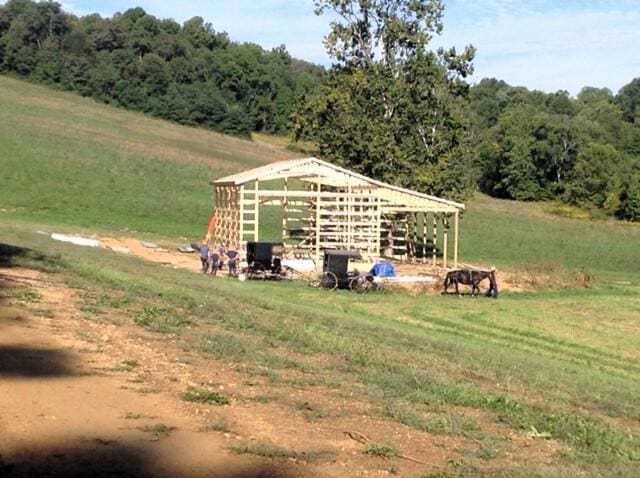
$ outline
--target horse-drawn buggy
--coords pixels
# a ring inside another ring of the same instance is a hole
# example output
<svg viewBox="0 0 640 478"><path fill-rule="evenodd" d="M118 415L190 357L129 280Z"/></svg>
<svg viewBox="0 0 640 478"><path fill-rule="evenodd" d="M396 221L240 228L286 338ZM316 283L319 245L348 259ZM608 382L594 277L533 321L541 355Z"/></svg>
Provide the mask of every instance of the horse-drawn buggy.
<svg viewBox="0 0 640 478"><path fill-rule="evenodd" d="M362 256L357 251L335 250L325 250L323 258L323 267L322 272L311 276L309 282L310 286L323 288L328 290L345 289L361 292L367 291L372 279L366 274L355 271L349 271L349 263L354 260L361 260Z"/></svg>
<svg viewBox="0 0 640 478"><path fill-rule="evenodd" d="M250 280L280 280L293 278L293 269L282 265L282 258L284 251L284 247L282 243L276 242L247 242L247 266L244 271L246 278Z"/></svg>

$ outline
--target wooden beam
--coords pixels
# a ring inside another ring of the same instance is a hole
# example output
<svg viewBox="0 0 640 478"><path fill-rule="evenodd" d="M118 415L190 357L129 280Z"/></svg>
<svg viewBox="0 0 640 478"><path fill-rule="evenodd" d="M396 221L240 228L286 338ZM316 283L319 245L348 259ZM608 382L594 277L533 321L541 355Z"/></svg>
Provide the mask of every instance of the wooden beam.
<svg viewBox="0 0 640 478"><path fill-rule="evenodd" d="M434 267L437 266L437 228L438 230L437 223L437 216L434 212L433 217L433 226L432 235L433 233L432 240L433 245L432 260L432 264Z"/></svg>
<svg viewBox="0 0 640 478"><path fill-rule="evenodd" d="M288 198L286 195L282 201L282 225L281 234L282 240L286 247L287 232L288 210ZM283 190L286 193L288 189L288 178L284 177Z"/></svg>
<svg viewBox="0 0 640 478"><path fill-rule="evenodd" d="M422 215L423 223L423 252L422 263L426 265L427 259L427 253L428 237L427 224L428 218L428 214L424 211Z"/></svg>
<svg viewBox="0 0 640 478"><path fill-rule="evenodd" d="M321 185L320 178L318 178L317 185L317 189L316 206L315 204L316 210L315 239L315 254L316 268L319 268L320 264L320 223L321 217L320 213L321 207L320 200L321 202Z"/></svg>
<svg viewBox="0 0 640 478"><path fill-rule="evenodd" d="M254 184L254 219L255 223L254 230L254 241L259 241L259 205L260 207L259 198L260 194L259 187L259 182L257 179Z"/></svg>
<svg viewBox="0 0 640 478"><path fill-rule="evenodd" d="M347 194L348 192L347 199L347 250L351 250L351 243L352 221L352 208L351 199L352 201L351 193L352 195L351 177L348 177L347 182Z"/></svg>
<svg viewBox="0 0 640 478"><path fill-rule="evenodd" d="M449 227L448 216L444 216L443 219L443 267L447 269L448 251L448 231Z"/></svg>
<svg viewBox="0 0 640 478"><path fill-rule="evenodd" d="M456 211L454 214L454 268L458 268L458 256L459 234L459 213Z"/></svg>
<svg viewBox="0 0 640 478"><path fill-rule="evenodd" d="M244 185L241 184L239 194L239 202L238 206L239 210L239 246L244 240L245 225L244 218Z"/></svg>

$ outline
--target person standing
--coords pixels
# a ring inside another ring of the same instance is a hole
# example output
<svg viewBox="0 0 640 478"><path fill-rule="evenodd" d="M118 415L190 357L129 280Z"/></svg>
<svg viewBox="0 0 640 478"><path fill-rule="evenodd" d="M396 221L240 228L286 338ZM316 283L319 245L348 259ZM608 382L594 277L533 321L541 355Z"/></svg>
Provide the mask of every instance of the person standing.
<svg viewBox="0 0 640 478"><path fill-rule="evenodd" d="M217 249L211 249L209 257L210 273L215 276L220 266L220 256Z"/></svg>
<svg viewBox="0 0 640 478"><path fill-rule="evenodd" d="M207 244L203 243L200 247L199 251L201 263L201 266L202 272L206 274L209 268L209 248Z"/></svg>
<svg viewBox="0 0 640 478"><path fill-rule="evenodd" d="M228 268L228 273L230 277L235 277L237 274L237 267L238 251L231 249L226 252Z"/></svg>

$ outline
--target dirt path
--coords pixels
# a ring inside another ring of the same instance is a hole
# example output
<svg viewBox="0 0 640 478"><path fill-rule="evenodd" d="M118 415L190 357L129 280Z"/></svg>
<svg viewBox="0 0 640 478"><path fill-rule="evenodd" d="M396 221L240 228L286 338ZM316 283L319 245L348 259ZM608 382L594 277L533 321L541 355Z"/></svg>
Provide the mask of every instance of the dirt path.
<svg viewBox="0 0 640 478"><path fill-rule="evenodd" d="M199 432L200 424L180 401L166 393L154 393L145 382L113 369L119 355L137 347L140 356L154 353L149 346L137 345L134 337L118 334L115 326L87 327L72 317L77 311L69 299L70 291L43 274L21 269L0 270L0 278L3 286L30 285L41 297L37 304L49 317L37 317L24 308L11 306L6 299L0 306L0 476L210 476L221 477L304 476L296 464L273 464L266 460L234 454L228 450L228 439L224 435Z"/></svg>
<svg viewBox="0 0 640 478"><path fill-rule="evenodd" d="M201 268L197 253L183 253L163 247L151 248L144 246L142 241L132 238L116 238L92 236L92 238L98 240L102 247L121 253L131 254L149 261L159 263L165 266L190 270L194 272L199 272ZM401 289L416 293L440 293L442 289L442 281L448 270L441 267L435 267L425 263L395 263L395 268L398 275L414 276L419 275L428 275L439 278L432 282L401 283L394 286ZM526 286L526 278L521 274L516 278L512 272L498 271L498 280L502 291L521 292L530 288ZM460 267L481 268L481 266L466 264ZM358 269L368 269L370 265L364 265ZM463 286L461 289L464 293L468 289Z"/></svg>
<svg viewBox="0 0 640 478"><path fill-rule="evenodd" d="M200 355L171 334L156 334L134 324L124 311L111 310L104 316L88 316L82 309L81 292L67 287L60 277L18 268L0 268L0 476L251 477L382 477L391 475L412 477L441 471L482 446L475 440L455 435L433 435L379 418L380 414L357 383L346 383L331 389L288 382L271 382L267 376L241 374L236 363L229 363ZM522 454L546 461L558 448L553 442L536 441L494 424L491 416L473 414L482 427L504 437L514 449L491 463L491 467L503 467ZM423 462L418 463L398 458L389 459L364 454L366 446L345 435L345 431L359 431L376 444L391 443L402 453ZM218 406L187 403L181 396L192 387L217 391L230 399L230 405Z"/></svg>
<svg viewBox="0 0 640 478"><path fill-rule="evenodd" d="M435 469L451 455L439 442L436 446L430 436L393 423L372 418L364 401L346 398L355 394L347 389L340 392L266 385L267 380L257 376L251 380L235 371L236 365L209 360L185 351L170 336L151 333L116 315L104 320L86 320L78 308L74 291L63 285L57 277L20 268L0 269L0 295L5 296L0 307L0 476L169 476L202 477L387 476L391 473L412 477L427 469ZM364 455L364 446L343 434L345 430L357 430L375 439L403 443L403 449L434 463L434 467ZM181 400L181 394L191 386L219 390L231 398L231 405L222 407L193 404ZM318 410L331 410L332 417L317 421L308 418Z"/></svg>

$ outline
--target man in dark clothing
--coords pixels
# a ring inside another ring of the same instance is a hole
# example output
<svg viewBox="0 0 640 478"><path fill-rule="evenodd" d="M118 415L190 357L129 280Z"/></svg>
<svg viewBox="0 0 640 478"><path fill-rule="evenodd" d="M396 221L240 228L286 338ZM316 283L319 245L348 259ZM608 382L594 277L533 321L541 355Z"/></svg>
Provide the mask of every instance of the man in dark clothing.
<svg viewBox="0 0 640 478"><path fill-rule="evenodd" d="M209 249L208 245L203 243L200 247L199 251L202 267L202 272L206 274L209 268Z"/></svg>
<svg viewBox="0 0 640 478"><path fill-rule="evenodd" d="M215 276L220 266L220 257L219 253L215 250L211 250L210 252L209 261L210 269L210 273Z"/></svg>
<svg viewBox="0 0 640 478"><path fill-rule="evenodd" d="M236 275L238 252L234 250L228 250L226 254L228 261L227 261L229 273L230 278L231 277L235 277Z"/></svg>

